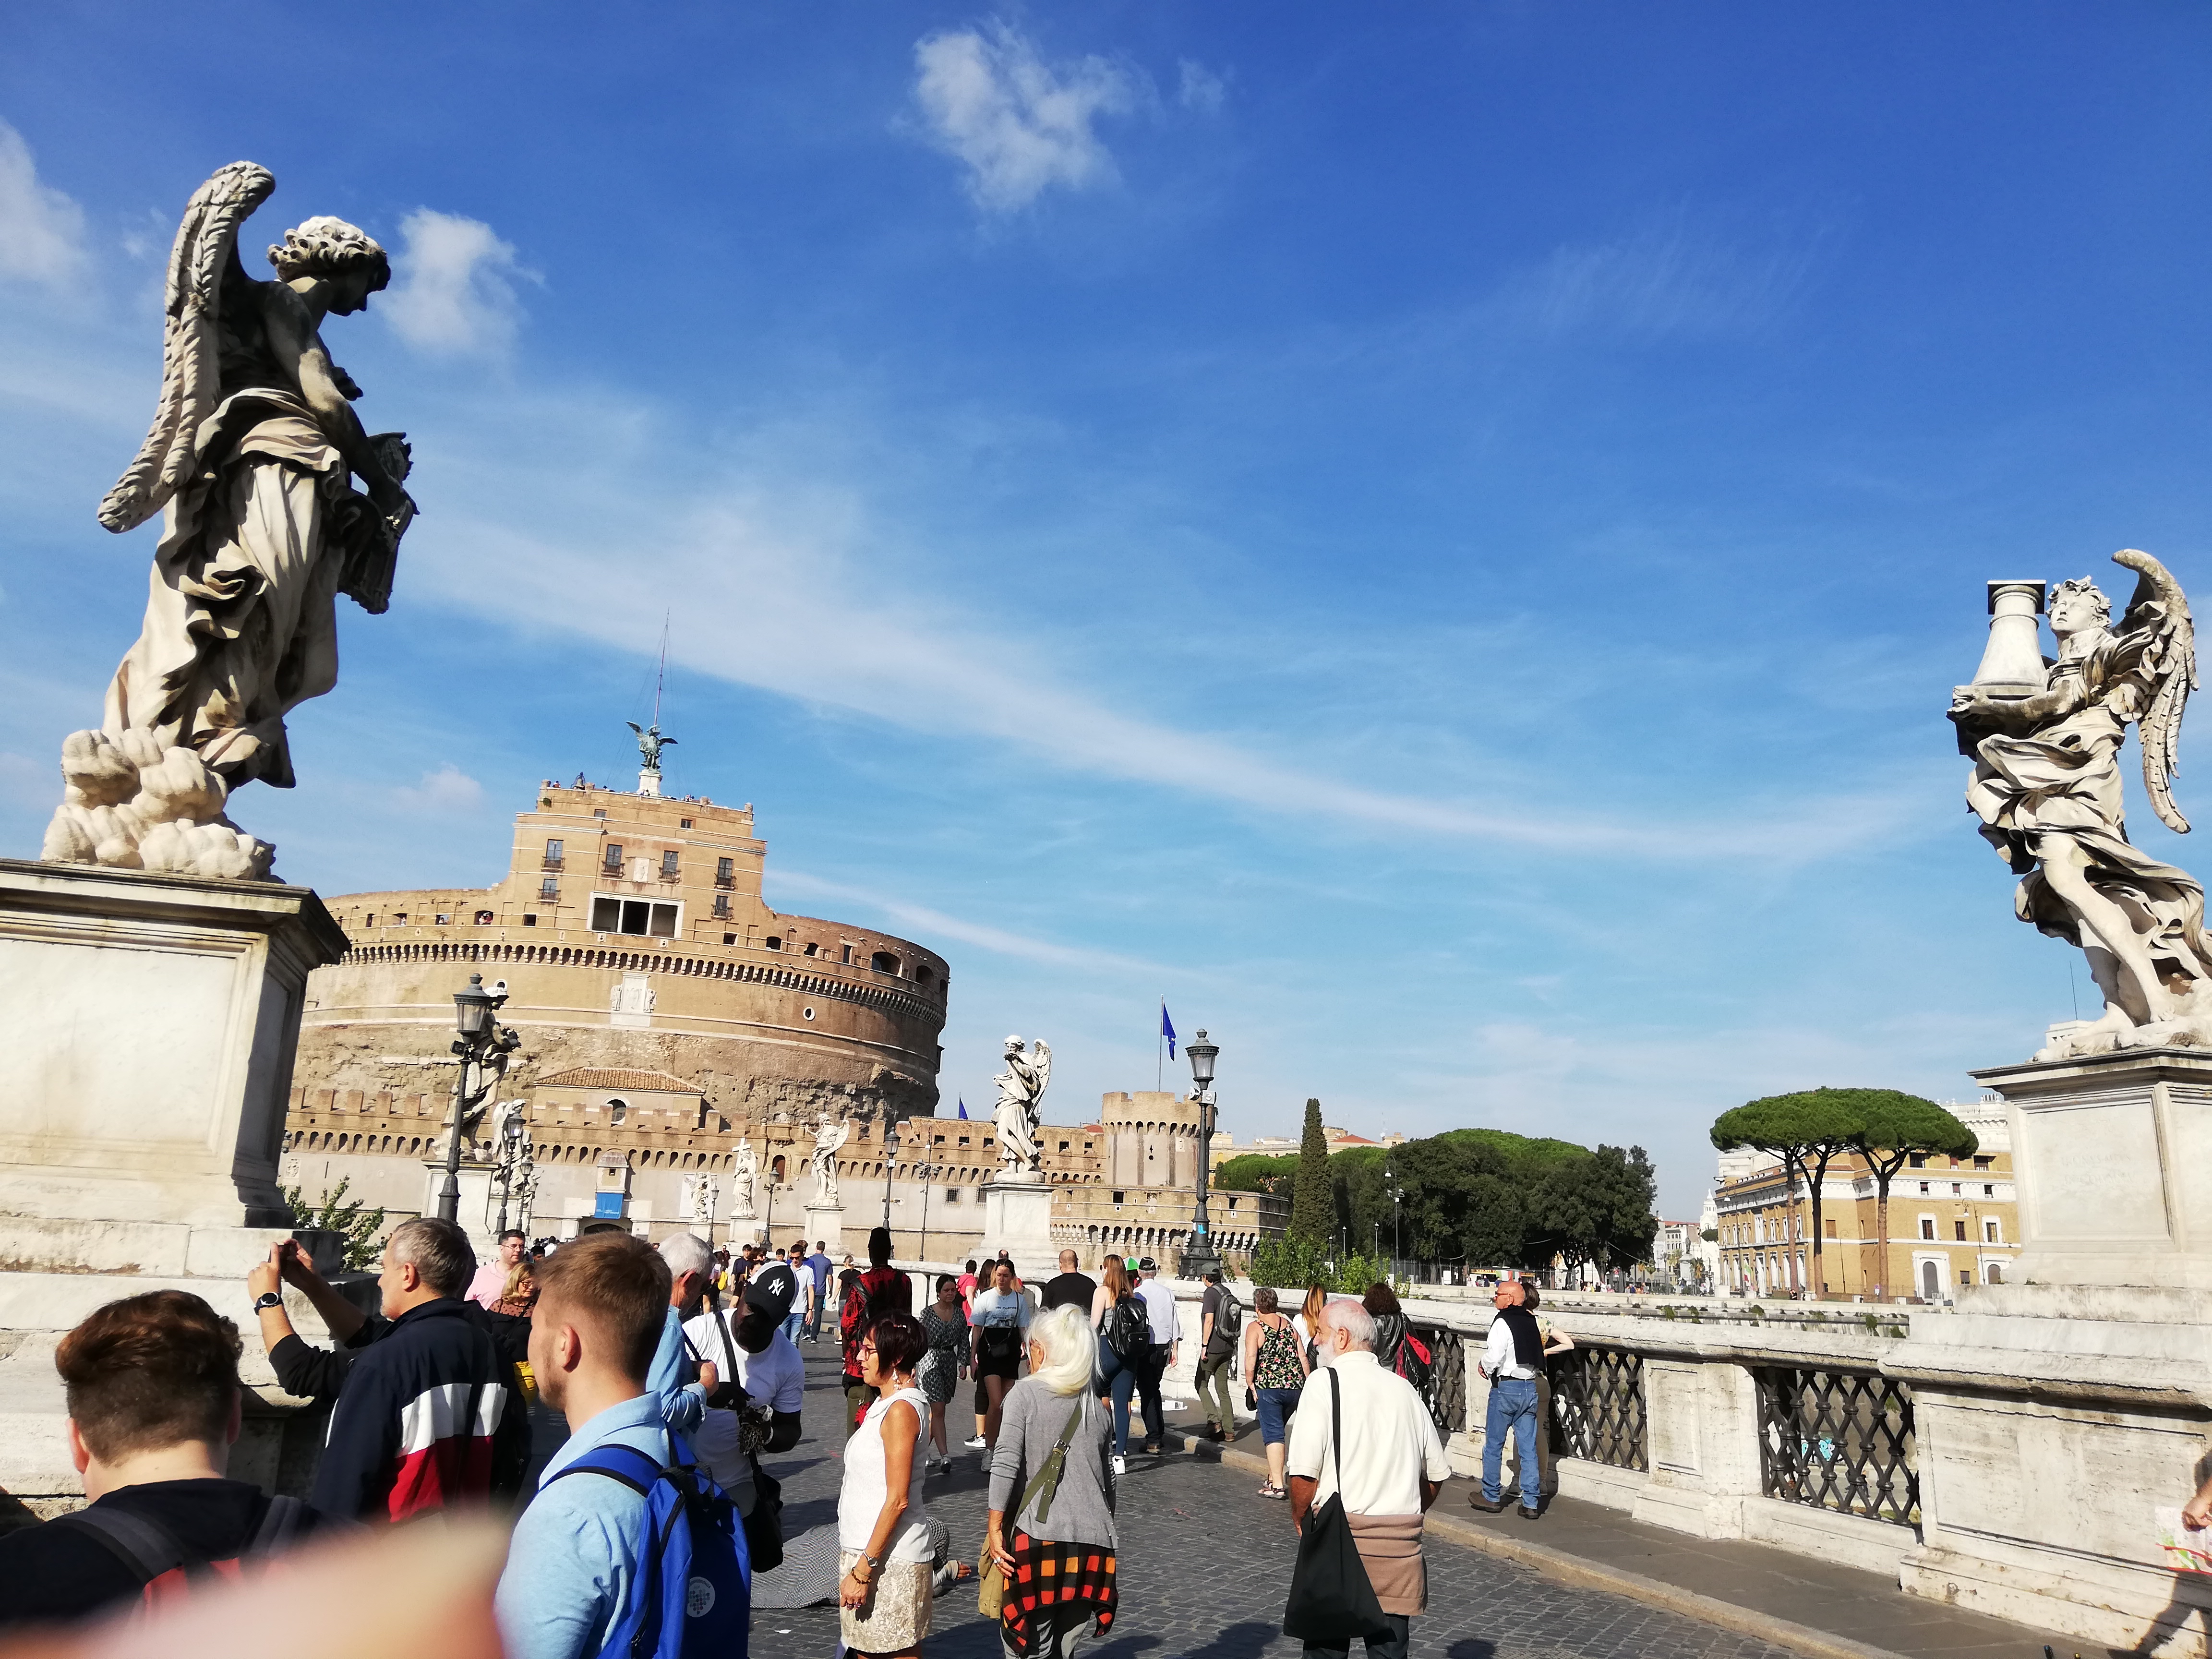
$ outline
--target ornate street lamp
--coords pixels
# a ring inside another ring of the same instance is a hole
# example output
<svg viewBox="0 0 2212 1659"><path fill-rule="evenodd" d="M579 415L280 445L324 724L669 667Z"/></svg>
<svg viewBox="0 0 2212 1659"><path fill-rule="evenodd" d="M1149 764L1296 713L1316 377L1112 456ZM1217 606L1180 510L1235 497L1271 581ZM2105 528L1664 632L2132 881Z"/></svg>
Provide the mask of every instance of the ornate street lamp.
<svg viewBox="0 0 2212 1659"><path fill-rule="evenodd" d="M1212 1085L1219 1047L1208 1042L1206 1030L1201 1027L1184 1049L1194 1077L1194 1098L1199 1105L1199 1139L1194 1216L1192 1244L1183 1254L1182 1270L1184 1278L1202 1278L1208 1270L1220 1266L1220 1260L1212 1245L1206 1205L1215 1101Z"/></svg>
<svg viewBox="0 0 2212 1659"><path fill-rule="evenodd" d="M1394 1251L1390 1273L1395 1276L1398 1259L1402 1251L1402 1200L1404 1191L1401 1184L1397 1181L1386 1161L1385 1176L1386 1194L1394 1206Z"/></svg>
<svg viewBox="0 0 2212 1659"><path fill-rule="evenodd" d="M454 1103L453 1127L447 1150L446 1170L438 1200L439 1218L458 1224L459 1194L458 1178L462 1142L471 1109L479 1105L504 1074L508 1057L520 1043L514 1030L498 1026L494 1017L507 998L503 981L489 992L483 988L481 974L471 974L467 988L453 994L458 1036L451 1048L459 1062L453 1091ZM475 1069L477 1087L470 1088L471 1068Z"/></svg>
<svg viewBox="0 0 2212 1659"><path fill-rule="evenodd" d="M885 1164L885 1183L883 1224L886 1230L890 1228L892 1179L896 1155L902 1141L895 1125L887 1121L883 1140L884 1155Z"/></svg>
<svg viewBox="0 0 2212 1659"><path fill-rule="evenodd" d="M923 1187L920 1243L917 1253L917 1260L927 1262L927 1214L930 1194L930 1184L935 1175L941 1172L940 1168L933 1163L933 1151L926 1145L921 1160L915 1172Z"/></svg>

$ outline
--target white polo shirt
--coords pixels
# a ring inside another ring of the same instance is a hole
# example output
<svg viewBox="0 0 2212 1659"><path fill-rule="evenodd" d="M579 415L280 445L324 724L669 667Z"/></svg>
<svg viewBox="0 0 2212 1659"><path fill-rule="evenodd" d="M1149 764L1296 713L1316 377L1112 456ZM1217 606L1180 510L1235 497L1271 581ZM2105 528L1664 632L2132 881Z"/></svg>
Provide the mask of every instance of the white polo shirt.
<svg viewBox="0 0 2212 1659"><path fill-rule="evenodd" d="M1158 1346L1171 1344L1178 1339L1177 1315L1174 1293L1169 1286L1152 1278L1146 1278L1134 1292L1146 1308L1152 1344Z"/></svg>
<svg viewBox="0 0 2212 1659"><path fill-rule="evenodd" d="M1353 1350L1334 1355L1306 1382L1289 1429L1287 1474L1317 1480L1316 1505L1337 1490L1336 1458L1331 1449L1331 1378L1341 1388L1341 1462L1345 1508L1352 1514L1379 1516L1419 1514L1421 1480L1442 1484L1450 1472L1435 1424L1418 1392L1407 1381L1382 1370L1371 1351Z"/></svg>

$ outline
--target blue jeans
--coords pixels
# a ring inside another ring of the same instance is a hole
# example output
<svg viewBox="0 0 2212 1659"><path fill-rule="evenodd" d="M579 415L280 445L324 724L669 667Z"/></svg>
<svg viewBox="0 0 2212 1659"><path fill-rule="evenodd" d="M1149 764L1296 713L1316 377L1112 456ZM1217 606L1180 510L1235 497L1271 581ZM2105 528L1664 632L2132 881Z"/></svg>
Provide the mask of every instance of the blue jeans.
<svg viewBox="0 0 2212 1659"><path fill-rule="evenodd" d="M1295 1389L1261 1389L1256 1391L1258 1419L1261 1429L1263 1446L1285 1443L1286 1422L1299 1403L1302 1390Z"/></svg>
<svg viewBox="0 0 2212 1659"><path fill-rule="evenodd" d="M783 1322L782 1330L786 1339L795 1344L799 1340L805 1316L803 1311L795 1311L788 1316Z"/></svg>
<svg viewBox="0 0 2212 1659"><path fill-rule="evenodd" d="M1112 1400L1114 1423L1114 1454L1126 1457L1128 1440L1130 1399L1139 1376L1136 1370L1101 1342L1098 1350L1101 1381Z"/></svg>
<svg viewBox="0 0 2212 1659"><path fill-rule="evenodd" d="M1533 1510L1541 1505L1541 1479L1536 1455L1537 1417L1537 1390L1534 1380L1499 1377L1492 1380L1488 1399L1483 1451L1482 1492L1486 1502L1498 1502L1502 1491L1501 1474L1504 1437L1509 1426L1517 1438L1522 1504Z"/></svg>

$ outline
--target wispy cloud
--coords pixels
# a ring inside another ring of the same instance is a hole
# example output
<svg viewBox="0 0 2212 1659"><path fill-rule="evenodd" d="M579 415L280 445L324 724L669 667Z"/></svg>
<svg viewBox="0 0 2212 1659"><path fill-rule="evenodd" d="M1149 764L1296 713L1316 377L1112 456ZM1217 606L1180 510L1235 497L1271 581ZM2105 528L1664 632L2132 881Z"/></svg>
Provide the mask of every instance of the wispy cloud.
<svg viewBox="0 0 2212 1659"><path fill-rule="evenodd" d="M934 908L794 870L771 866L769 885L873 909L902 927L916 929L916 936L933 940L951 939L1018 960L1096 972L1116 970L1146 975L1148 984L1188 978L1195 971L1089 948L1062 945L950 915Z"/></svg>
<svg viewBox="0 0 2212 1659"><path fill-rule="evenodd" d="M995 21L978 27L939 32L916 43L915 96L931 141L967 165L970 196L987 212L1006 213L1025 207L1054 185L1078 191L1112 181L1117 176L1112 156L1093 128L1099 116L1128 111L1136 94L1130 74L1106 59L1091 55L1056 68L1045 63L1034 43L1005 21Z"/></svg>
<svg viewBox="0 0 2212 1659"><path fill-rule="evenodd" d="M82 210L70 197L40 182L32 153L18 131L0 121L0 276L58 287L81 271L87 263Z"/></svg>
<svg viewBox="0 0 2212 1659"><path fill-rule="evenodd" d="M1647 339L1675 336L1711 337L1756 328L1778 317L1795 296L1813 263L1818 238L1742 238L1683 210L1664 214L1611 240L1559 246L1541 264L1507 284L1501 301L1536 329L1553 335L1590 331Z"/></svg>
<svg viewBox="0 0 2212 1659"><path fill-rule="evenodd" d="M481 782L449 763L424 774L418 785L397 788L392 794L404 811L438 816L458 816L474 812L483 807L486 795Z"/></svg>
<svg viewBox="0 0 2212 1659"><path fill-rule="evenodd" d="M532 276L520 266L515 250L483 222L423 208L410 213L401 223L404 248L394 262L397 283L377 303L394 331L410 346L427 354L461 356L497 356L511 345L522 315L514 281Z"/></svg>
<svg viewBox="0 0 2212 1659"><path fill-rule="evenodd" d="M1184 107L1206 113L1217 112L1221 107L1225 98L1226 86L1224 78L1190 58L1179 59L1178 102Z"/></svg>

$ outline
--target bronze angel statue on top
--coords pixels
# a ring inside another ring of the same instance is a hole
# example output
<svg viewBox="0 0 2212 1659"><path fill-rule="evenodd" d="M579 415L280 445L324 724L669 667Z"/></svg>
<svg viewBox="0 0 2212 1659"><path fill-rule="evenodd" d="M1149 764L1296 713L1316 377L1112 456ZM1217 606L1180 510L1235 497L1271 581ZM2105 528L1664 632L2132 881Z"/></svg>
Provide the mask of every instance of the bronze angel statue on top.
<svg viewBox="0 0 2212 1659"><path fill-rule="evenodd" d="M2026 625L2029 653L2000 669L1998 629L2008 623L1996 590L2030 588L2039 603L2041 584L1992 584L1992 645L1977 684L1958 689L1950 714L1976 764L1966 797L1984 836L2021 877L2014 903L2019 918L2083 950L2106 1004L2102 1017L2062 1036L2035 1057L2046 1061L2132 1047L2212 1046L2212 936L2206 933L2203 888L2191 876L2136 848L2125 832L2119 755L2130 722L2138 723L2145 787L2161 821L2179 833L2190 829L2170 794L2183 708L2197 682L2192 619L2180 586L2155 558L2124 549L2113 560L2139 574L2136 592L2115 627L2109 600L2087 577L2060 583L2051 595L2048 620L2058 646L2057 659L2037 665L2032 607L2016 604L2012 626Z"/></svg>
<svg viewBox="0 0 2212 1659"><path fill-rule="evenodd" d="M229 791L252 779L289 788L295 781L283 716L299 703L331 690L337 678L335 596L344 592L374 614L386 609L398 543L416 510L404 487L410 455L401 434L368 434L349 405L362 392L329 356L319 332L326 318L359 313L391 277L385 250L357 228L331 216L307 219L267 251L275 281L249 277L237 251L241 224L275 187L267 170L243 161L219 170L190 199L173 247L167 280L163 376L157 411L144 447L98 509L101 525L118 534L163 513L142 634L114 674L100 730L75 732L64 743L64 799L47 830L43 855L49 860L234 878L265 878L274 849L233 826L224 813Z"/></svg>

